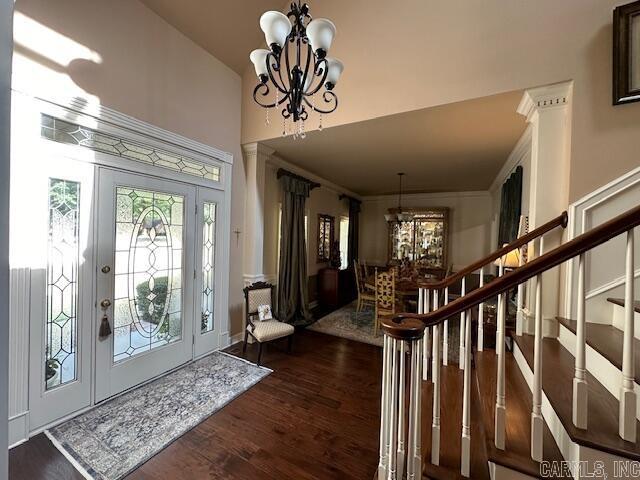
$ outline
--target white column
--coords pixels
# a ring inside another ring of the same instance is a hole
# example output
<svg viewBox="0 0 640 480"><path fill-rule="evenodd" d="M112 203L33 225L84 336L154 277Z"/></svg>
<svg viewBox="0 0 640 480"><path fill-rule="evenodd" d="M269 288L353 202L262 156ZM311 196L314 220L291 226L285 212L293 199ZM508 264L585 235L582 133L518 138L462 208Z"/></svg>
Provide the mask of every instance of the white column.
<svg viewBox="0 0 640 480"><path fill-rule="evenodd" d="M10 130L11 74L13 43L13 30L12 25L14 0L0 0L0 123L3 127L0 131L0 392L4 392L0 397L0 479L8 479L8 399L9 383L8 376L9 354L9 216L10 142L9 138Z"/></svg>
<svg viewBox="0 0 640 480"><path fill-rule="evenodd" d="M483 327L484 309L484 303L480 303L478 307L478 320L477 347L478 351L483 351L484 339ZM484 266L480 270L480 277L479 286L481 289L484 285Z"/></svg>
<svg viewBox="0 0 640 480"><path fill-rule="evenodd" d="M440 441L441 433L440 410L441 384L440 365L441 361L440 356L440 339L441 325L433 326L432 382L433 380L433 400L432 423L432 436L431 459L431 463L435 465L439 465L440 453ZM438 307L438 290L433 290L433 308L435 311Z"/></svg>
<svg viewBox="0 0 640 480"><path fill-rule="evenodd" d="M444 322L443 343L442 357L443 359L443 365L448 365L449 341L449 321L447 318ZM444 305L448 305L449 295L449 290L447 286L444 291Z"/></svg>
<svg viewBox="0 0 640 480"><path fill-rule="evenodd" d="M406 387L405 382L405 376L406 350L407 342L403 341L399 341L400 349L399 353L400 357L399 362L399 376L398 399L398 428L396 462L397 478L402 480L404 473L404 465L406 456L405 435L405 391Z"/></svg>
<svg viewBox="0 0 640 480"><path fill-rule="evenodd" d="M505 446L506 426L505 378L505 327L506 305L506 294L503 293L498 296L498 316L496 338L497 370L496 404L495 407L495 435L494 442L497 448L504 450ZM503 265L501 260L499 268L499 276L503 276Z"/></svg>
<svg viewBox="0 0 640 480"><path fill-rule="evenodd" d="M588 395L586 368L586 337L585 298L585 254L581 254L578 259L579 263L578 269L577 306L576 350L575 361L575 370L573 382L573 422L576 427L582 429L587 429L587 417Z"/></svg>
<svg viewBox="0 0 640 480"><path fill-rule="evenodd" d="M465 329L464 333L466 346L465 353L465 360L463 384L463 403L462 426L461 451L461 474L466 477L470 477L471 447L470 413L471 405L471 353L472 348L471 343L471 321L469 317L469 310L465 314Z"/></svg>
<svg viewBox="0 0 640 480"><path fill-rule="evenodd" d="M265 219L264 202L266 165L269 158L275 151L259 143L242 145L245 163L246 185L245 222L243 235L244 241L244 253L243 264L245 285L265 280L264 263L264 231Z"/></svg>
<svg viewBox="0 0 640 480"><path fill-rule="evenodd" d="M383 358L382 381L380 434L379 462L378 469L378 479L386 479L388 467L387 446L387 441L389 428L388 409L388 398L390 386L390 355L389 357L391 338L385 334L383 336Z"/></svg>
<svg viewBox="0 0 640 480"><path fill-rule="evenodd" d="M460 315L459 345L459 368L462 369L464 368L465 360L465 334L464 336L465 328L465 321L466 315L464 311ZM462 279L461 293L461 297L464 297L466 293L466 279L464 276Z"/></svg>
<svg viewBox="0 0 640 480"><path fill-rule="evenodd" d="M573 82L565 82L526 90L517 109L518 113L525 116L531 127L531 153L529 179L529 221L531 231L558 216L568 206L571 124L571 109ZM558 307L560 287L560 268L556 268L544 273L542 310L543 332L547 327L547 323L555 324L558 313ZM562 229L557 229L546 235L547 251L561 244Z"/></svg>
<svg viewBox="0 0 640 480"><path fill-rule="evenodd" d="M625 314L623 348L622 381L619 408L619 434L625 441L636 442L636 396L634 390L634 379L635 375L634 362L635 357L634 350L634 232L632 228L627 232L626 257L625 300Z"/></svg>

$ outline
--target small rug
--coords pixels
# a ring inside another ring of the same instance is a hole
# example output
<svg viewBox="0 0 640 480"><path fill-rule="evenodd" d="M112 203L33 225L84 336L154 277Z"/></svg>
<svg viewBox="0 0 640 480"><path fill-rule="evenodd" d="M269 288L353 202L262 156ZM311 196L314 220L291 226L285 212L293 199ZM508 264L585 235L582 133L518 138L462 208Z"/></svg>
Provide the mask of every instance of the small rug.
<svg viewBox="0 0 640 480"><path fill-rule="evenodd" d="M382 333L379 329L377 337L373 335L373 330L374 312L373 308L366 306L360 312L356 312L356 301L321 318L307 328L311 330L378 346L383 346L383 340ZM449 359L450 363L457 363L459 354L459 316L456 316L448 322Z"/></svg>
<svg viewBox="0 0 640 480"><path fill-rule="evenodd" d="M272 371L222 352L214 353L156 380L104 403L93 409L45 432L55 445L74 465L87 478L95 480L118 480L134 470L179 437L267 376Z"/></svg>
<svg viewBox="0 0 640 480"><path fill-rule="evenodd" d="M374 312L373 308L366 306L360 312L356 312L356 302L353 302L321 318L307 328L311 330L378 346L382 347L383 343L382 333L379 329L377 336L374 336Z"/></svg>

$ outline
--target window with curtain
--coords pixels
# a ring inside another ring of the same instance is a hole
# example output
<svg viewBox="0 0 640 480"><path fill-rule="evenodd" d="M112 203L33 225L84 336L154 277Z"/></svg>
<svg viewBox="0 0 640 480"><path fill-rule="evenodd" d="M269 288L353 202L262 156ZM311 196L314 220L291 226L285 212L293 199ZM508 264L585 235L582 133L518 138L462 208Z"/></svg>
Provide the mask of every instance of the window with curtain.
<svg viewBox="0 0 640 480"><path fill-rule="evenodd" d="M341 264L340 268L344 270L348 268L349 264L348 256L349 236L349 217L341 217L339 227L339 243Z"/></svg>

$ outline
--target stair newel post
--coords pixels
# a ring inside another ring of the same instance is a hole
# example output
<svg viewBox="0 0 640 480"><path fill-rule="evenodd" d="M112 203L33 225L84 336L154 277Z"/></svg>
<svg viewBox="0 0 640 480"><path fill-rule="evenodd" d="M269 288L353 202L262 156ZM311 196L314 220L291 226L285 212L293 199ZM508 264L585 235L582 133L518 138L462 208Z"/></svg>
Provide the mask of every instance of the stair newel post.
<svg viewBox="0 0 640 480"><path fill-rule="evenodd" d="M396 463L397 467L397 478L402 480L404 473L404 465L406 456L405 435L405 398L406 384L405 379L407 342L403 341L399 341L399 370L398 393L398 422Z"/></svg>
<svg viewBox="0 0 640 480"><path fill-rule="evenodd" d="M587 416L588 394L586 370L586 329L585 306L585 253L579 255L578 266L577 308L576 345L575 366L575 370L573 382L573 422L576 427L582 429L587 429Z"/></svg>
<svg viewBox="0 0 640 480"><path fill-rule="evenodd" d="M440 339L441 326L440 324L433 327L433 337L432 370L433 392L432 431L431 463L435 465L439 465L440 451L440 415L441 377L440 372L441 354L440 350L441 346ZM433 290L433 301L432 305L434 310L438 310L438 290Z"/></svg>
<svg viewBox="0 0 640 480"><path fill-rule="evenodd" d="M444 322L443 341L442 362L444 366L448 365L449 335L449 330L448 326L449 322L447 318ZM448 305L449 295L449 290L447 286L444 291L444 305Z"/></svg>
<svg viewBox="0 0 640 480"><path fill-rule="evenodd" d="M388 407L388 398L390 390L390 362L391 338L385 333L383 336L383 365L382 374L381 413L380 436L378 479L387 479L388 463L387 450L389 428Z"/></svg>
<svg viewBox="0 0 640 480"><path fill-rule="evenodd" d="M465 328L465 320L466 316L464 311L460 315L459 345L459 368L462 369L464 368L465 356L465 334L464 336ZM466 293L466 277L462 277L461 293L461 297L464 297Z"/></svg>
<svg viewBox="0 0 640 480"><path fill-rule="evenodd" d="M544 421L541 408L542 396L542 273L536 277L535 296L535 313L534 336L534 358L532 398L531 431L531 455L532 459L539 462L542 461L543 449L543 443ZM544 245L543 236L539 241L539 256L542 256Z"/></svg>
<svg viewBox="0 0 640 480"><path fill-rule="evenodd" d="M471 406L471 357L472 353L471 334L471 320L469 315L469 311L465 311L465 328L464 333L466 346L464 364L463 389L463 403L462 426L461 453L461 474L466 477L470 477L471 445L470 412Z"/></svg>
<svg viewBox="0 0 640 480"><path fill-rule="evenodd" d="M427 381L429 376L430 346L430 328L427 328L424 333L423 346L423 358L422 379ZM430 289L424 289L422 298L424 303L423 308L423 313L430 313Z"/></svg>
<svg viewBox="0 0 640 480"><path fill-rule="evenodd" d="M502 293L498 295L498 313L496 339L497 369L496 401L495 410L495 436L494 441L496 448L504 450L505 446L506 426L505 378L505 327L506 305L506 294ZM504 271L503 260L501 257L499 265L499 277L502 277Z"/></svg>
<svg viewBox="0 0 640 480"><path fill-rule="evenodd" d="M480 303L478 307L478 324L477 343L477 347L478 351L483 351L484 339L484 334L483 330L484 326L483 324L484 318L484 303ZM479 284L479 288L482 288L484 285L484 267L481 267L480 272Z"/></svg>
<svg viewBox="0 0 640 480"><path fill-rule="evenodd" d="M636 396L634 390L634 379L635 375L634 362L635 355L634 350L634 230L630 229L627 233L626 246L625 300L623 350L622 379L619 407L619 434L622 439L631 442L636 442Z"/></svg>

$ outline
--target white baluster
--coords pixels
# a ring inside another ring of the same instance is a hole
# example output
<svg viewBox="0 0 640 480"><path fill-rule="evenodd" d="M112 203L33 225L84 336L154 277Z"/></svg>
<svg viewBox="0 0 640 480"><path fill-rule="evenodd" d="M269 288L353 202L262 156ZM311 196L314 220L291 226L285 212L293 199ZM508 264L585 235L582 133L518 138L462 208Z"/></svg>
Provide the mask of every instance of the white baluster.
<svg viewBox="0 0 640 480"><path fill-rule="evenodd" d="M471 402L471 356L472 352L471 335L471 320L469 316L469 311L465 311L465 332L464 330L466 348L465 351L465 360L463 384L463 404L462 427L461 452L461 474L466 477L470 477L471 443L470 416Z"/></svg>
<svg viewBox="0 0 640 480"><path fill-rule="evenodd" d="M378 473L378 479L386 479L388 462L387 453L388 419L387 417L388 405L388 396L390 384L390 370L389 361L390 345L391 339L387 334L383 334L383 362L382 383L381 406L380 446Z"/></svg>
<svg viewBox="0 0 640 480"><path fill-rule="evenodd" d="M519 283L517 287L516 310L516 336L523 336L524 322L524 313L523 309L524 293L524 283ZM523 264L522 248L520 248L518 258L519 259L518 264L520 268Z"/></svg>
<svg viewBox="0 0 640 480"><path fill-rule="evenodd" d="M625 301L625 314L623 346L622 381L619 408L619 434L625 441L636 442L636 396L634 390L634 379L635 375L634 362L634 250L634 232L632 228L627 233L626 256Z"/></svg>
<svg viewBox="0 0 640 480"><path fill-rule="evenodd" d="M400 346L399 375L398 398L398 429L397 452L397 460L396 467L398 479L402 479L404 472L404 464L406 455L405 444L405 380L406 342L400 341Z"/></svg>
<svg viewBox="0 0 640 480"><path fill-rule="evenodd" d="M477 351L483 351L484 338L483 329L484 307L484 303L480 303L478 307L478 328ZM484 285L484 266L480 270L479 286L481 289Z"/></svg>
<svg viewBox="0 0 640 480"><path fill-rule="evenodd" d="M497 363L497 383L496 394L495 417L495 434L494 443L497 448L504 450L505 446L506 409L505 394L505 326L506 304L506 294L502 293L498 295L498 315L496 339ZM499 267L499 276L501 277L504 271L502 258Z"/></svg>
<svg viewBox="0 0 640 480"><path fill-rule="evenodd" d="M398 361L398 339L391 339L391 359L390 363L391 371L391 390L388 413L390 425L388 439L387 455L388 459L388 463L387 480L396 480L396 456L397 450L396 446L398 418L398 372L399 368Z"/></svg>
<svg viewBox="0 0 640 480"><path fill-rule="evenodd" d="M433 392L432 430L431 464L439 465L440 451L440 399L441 393L440 376L440 339L441 325L433 326L433 351L432 370ZM438 307L438 290L433 290L433 308L435 311Z"/></svg>
<svg viewBox="0 0 640 480"><path fill-rule="evenodd" d="M424 346L424 338L414 341L414 347L412 351L412 363L413 367L411 389L410 419L409 456L407 460L407 478L410 480L422 478L421 432L421 399L422 357L422 350Z"/></svg>
<svg viewBox="0 0 640 480"><path fill-rule="evenodd" d="M460 316L459 344L459 368L462 369L464 368L465 356L465 334L464 336L465 328L465 312L461 312ZM464 297L466 293L466 279L464 276L462 279L461 293L461 297Z"/></svg>
<svg viewBox="0 0 640 480"><path fill-rule="evenodd" d="M424 381L428 380L429 376L430 345L430 336L431 328L425 329L423 343L424 341L423 352L423 362L422 377ZM430 290L425 288L423 295L423 303L424 301L423 312L426 313L430 313Z"/></svg>
<svg viewBox="0 0 640 480"><path fill-rule="evenodd" d="M442 355L443 359L443 365L448 365L449 341L449 322L447 318L444 322L443 345ZM448 305L449 295L449 291L447 286L444 291L444 305Z"/></svg>
<svg viewBox="0 0 640 480"><path fill-rule="evenodd" d="M409 404L407 446L406 479L415 479L415 443L416 417L416 389L420 388L421 378L416 381L419 363L421 364L422 360L418 350L418 339L411 342L409 374L410 389L409 394ZM421 310L420 302L417 309ZM419 294L419 302L420 300L420 292Z"/></svg>
<svg viewBox="0 0 640 480"><path fill-rule="evenodd" d="M586 332L585 303L585 254L580 254L578 268L577 307L576 349L575 364L575 370L573 384L573 422L576 427L582 429L587 429L587 417L588 395L586 368Z"/></svg>

